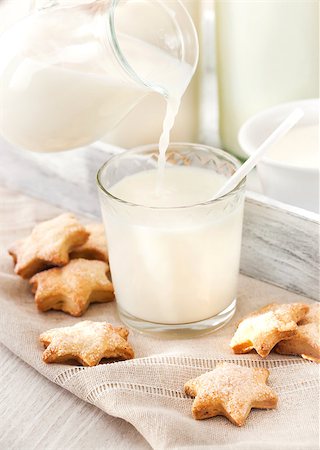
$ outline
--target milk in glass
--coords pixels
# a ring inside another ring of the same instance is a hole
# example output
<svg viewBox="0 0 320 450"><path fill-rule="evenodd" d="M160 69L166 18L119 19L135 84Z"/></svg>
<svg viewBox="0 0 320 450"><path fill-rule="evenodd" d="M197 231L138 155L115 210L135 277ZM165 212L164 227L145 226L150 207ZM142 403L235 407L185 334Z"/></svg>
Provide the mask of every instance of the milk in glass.
<svg viewBox="0 0 320 450"><path fill-rule="evenodd" d="M224 176L203 168L193 167L167 167L163 173L160 193L158 189L158 169L151 169L127 176L109 188L109 192L115 197L129 203L118 202L114 199L102 200L102 206L108 239L110 263L117 301L121 312L131 315L142 320L164 324L183 324L205 320L218 314L230 306L236 297L241 240L243 201L236 202L230 208L230 199L207 205L194 206L211 200L226 180ZM130 204L141 205L134 207Z"/></svg>

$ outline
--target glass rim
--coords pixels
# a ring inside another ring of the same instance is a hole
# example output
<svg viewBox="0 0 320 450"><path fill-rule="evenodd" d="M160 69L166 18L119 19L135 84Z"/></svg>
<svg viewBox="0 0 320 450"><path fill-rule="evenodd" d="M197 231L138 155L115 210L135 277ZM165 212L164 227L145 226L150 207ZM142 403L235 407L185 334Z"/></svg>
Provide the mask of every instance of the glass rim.
<svg viewBox="0 0 320 450"><path fill-rule="evenodd" d="M124 200L114 195L105 188L101 179L102 173L107 166L129 154L134 154L145 153L152 150L158 150L158 143L156 144L149 144L133 148L122 152L113 156L104 163L99 169L96 176L96 180L98 187L104 195L118 202L131 207L136 207L154 210L180 210L197 207L206 206L218 203L230 197L244 189L246 181L246 177L238 183L238 185L230 191L225 194L213 199L188 205L174 206L149 206ZM192 147L207 151L215 154L226 160L234 166L236 170L241 166L241 162L235 157L220 149L202 144L178 142L169 143L168 151L174 147L188 148Z"/></svg>

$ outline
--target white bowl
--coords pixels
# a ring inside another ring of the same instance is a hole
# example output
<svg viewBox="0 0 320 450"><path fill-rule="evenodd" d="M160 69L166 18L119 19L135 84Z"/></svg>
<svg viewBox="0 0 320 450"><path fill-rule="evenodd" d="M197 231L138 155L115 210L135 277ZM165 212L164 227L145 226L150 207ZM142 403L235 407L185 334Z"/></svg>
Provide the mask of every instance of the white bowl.
<svg viewBox="0 0 320 450"><path fill-rule="evenodd" d="M306 209L319 213L319 167L301 167L295 166L289 163L277 161L267 157L265 157L258 163L257 168L263 189L265 194L277 200ZM295 107L303 108L305 115L296 126L313 125L319 125L319 111L320 103L319 99L311 99L282 104L272 108L263 111L255 115L245 122L241 128L238 137L239 143L242 149L249 157L265 139Z"/></svg>

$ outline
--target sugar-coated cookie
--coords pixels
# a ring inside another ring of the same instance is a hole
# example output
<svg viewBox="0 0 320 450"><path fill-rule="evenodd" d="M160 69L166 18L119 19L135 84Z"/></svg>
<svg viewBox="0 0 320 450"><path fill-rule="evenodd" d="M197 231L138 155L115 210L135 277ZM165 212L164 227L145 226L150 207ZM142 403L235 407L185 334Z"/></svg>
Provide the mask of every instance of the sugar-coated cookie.
<svg viewBox="0 0 320 450"><path fill-rule="evenodd" d="M215 369L187 382L184 387L185 393L195 399L193 403L192 410L193 417L198 420L210 418L218 415L222 415L229 419L232 423L238 426L243 426L252 408L268 409L275 408L277 404L277 396L266 383L270 372L264 368L250 368L228 363L219 363Z"/></svg>
<svg viewBox="0 0 320 450"><path fill-rule="evenodd" d="M75 316L81 316L92 302L108 302L114 300L114 293L113 286L107 275L109 268L107 263L99 261L80 259L73 259L66 266L59 268L54 268L38 273L31 278L30 283L35 294L35 299L38 309L42 311L46 311L51 309L60 310Z"/></svg>
<svg viewBox="0 0 320 450"><path fill-rule="evenodd" d="M86 230L89 234L88 240L82 245L74 249L71 254L71 258L81 258L99 260L103 261L108 262L108 254L107 243L103 224L99 223L94 223L86 226Z"/></svg>
<svg viewBox="0 0 320 450"><path fill-rule="evenodd" d="M40 341L46 348L43 354L43 360L47 363L59 363L72 360L76 360L84 366L93 366L98 365L102 358L114 360L125 360L134 358L134 352L127 340L129 332L125 328L119 327L114 327L110 324L106 322L81 321L75 325L67 327L51 329L45 332L40 335Z"/></svg>
<svg viewBox="0 0 320 450"><path fill-rule="evenodd" d="M308 305L299 303L285 304L277 304L273 303L266 306L250 314L241 321L231 341L230 345L235 353L245 353L250 352L253 348L262 357L266 357L277 343L282 340L290 338L296 334L297 330L297 323L304 318L309 309Z"/></svg>
<svg viewBox="0 0 320 450"><path fill-rule="evenodd" d="M69 253L75 248L85 243L88 238L89 234L81 224L77 220L73 214L69 213L64 213L53 219L43 222L35 226L30 235L26 238L18 241L9 248L9 253L13 258L15 265L15 273L24 278L29 278L36 273L49 267L58 266L62 266L68 263L69 259Z"/></svg>
<svg viewBox="0 0 320 450"><path fill-rule="evenodd" d="M299 322L296 334L290 339L279 342L275 348L277 353L289 355L299 355L306 359L319 363L320 363L320 304L313 304L304 318Z"/></svg>

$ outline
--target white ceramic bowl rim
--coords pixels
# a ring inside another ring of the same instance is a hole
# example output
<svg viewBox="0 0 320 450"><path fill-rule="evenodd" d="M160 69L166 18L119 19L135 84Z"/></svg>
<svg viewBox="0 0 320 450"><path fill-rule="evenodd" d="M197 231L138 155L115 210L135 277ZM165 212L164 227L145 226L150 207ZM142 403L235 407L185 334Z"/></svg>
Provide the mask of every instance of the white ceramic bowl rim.
<svg viewBox="0 0 320 450"><path fill-rule="evenodd" d="M313 107L318 109L318 117L319 119L320 105L320 98L315 98L313 99L308 99L284 103L278 105L261 111L248 119L241 127L238 136L238 141L243 151L249 156L255 151L251 146L248 142L247 132L253 127L255 123L261 122L264 116L276 116L276 114L282 110L283 113L287 109L289 115L291 108L292 110L296 107L300 107L304 110ZM319 168L304 166L306 167L300 167L296 165L275 160L264 155L262 162L272 166L298 171L302 171L311 173L315 173L319 171Z"/></svg>

